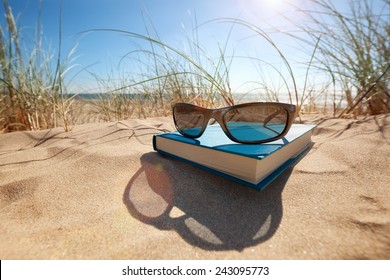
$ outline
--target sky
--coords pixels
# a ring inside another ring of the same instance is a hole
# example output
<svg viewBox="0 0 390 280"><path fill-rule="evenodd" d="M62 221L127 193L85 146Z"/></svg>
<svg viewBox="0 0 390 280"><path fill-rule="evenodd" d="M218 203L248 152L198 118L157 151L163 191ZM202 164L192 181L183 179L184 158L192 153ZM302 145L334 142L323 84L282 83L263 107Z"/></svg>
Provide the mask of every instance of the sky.
<svg viewBox="0 0 390 280"><path fill-rule="evenodd" d="M68 92L99 92L95 74L103 79L110 78L114 80L125 75L134 68L136 63L133 56L125 56L134 50L147 47L144 42L116 32L100 31L90 31L97 29L114 29L138 33L144 35L148 34L184 52L190 52L187 39L197 33L198 43L211 59L219 58L218 46L224 46L228 38L226 57L234 57L230 70L232 90L238 92L248 90L248 82L261 79L270 79L270 83L280 83L272 71L265 73L254 66L254 62L240 57L257 57L281 71L285 71L285 66L276 52L263 38L253 38L253 32L248 28L235 26L230 34L231 23L216 21L217 19L228 18L241 19L270 32L276 28L290 31L297 28L284 17L294 18L299 21L302 13L298 14L295 8L311 9L311 2L307 0L291 0L296 7L288 4L287 0L62 0L62 30L61 57L64 58L71 50L75 48L71 63L73 67L67 75L69 81ZM22 40L25 48L29 50L36 34L40 2L42 2L42 14L41 21L45 47L56 56L59 50L58 46L60 7L60 0L7 0L22 30ZM308 59L307 54L310 50L304 50L290 37L273 31L270 35L285 53L292 65L297 68L298 76L303 74L300 64ZM346 8L347 0L338 0L334 3L341 11ZM0 5L1 27L5 27L4 6ZM259 75L269 76L260 78Z"/></svg>

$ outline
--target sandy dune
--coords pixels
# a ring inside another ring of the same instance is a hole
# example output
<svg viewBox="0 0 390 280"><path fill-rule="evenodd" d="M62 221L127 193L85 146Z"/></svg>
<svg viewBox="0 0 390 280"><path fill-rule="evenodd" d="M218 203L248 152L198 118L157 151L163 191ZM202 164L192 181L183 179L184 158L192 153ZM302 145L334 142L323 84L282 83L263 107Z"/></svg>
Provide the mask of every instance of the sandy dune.
<svg viewBox="0 0 390 280"><path fill-rule="evenodd" d="M174 129L170 117L76 126L66 134L61 128L35 132L19 132L0 135L0 259L390 259L390 115L373 116L357 119L337 119L316 115L304 116L304 122L318 125L312 138L314 145L310 152L294 167L287 170L263 192L259 192L175 160L161 156L152 150L152 134Z"/></svg>

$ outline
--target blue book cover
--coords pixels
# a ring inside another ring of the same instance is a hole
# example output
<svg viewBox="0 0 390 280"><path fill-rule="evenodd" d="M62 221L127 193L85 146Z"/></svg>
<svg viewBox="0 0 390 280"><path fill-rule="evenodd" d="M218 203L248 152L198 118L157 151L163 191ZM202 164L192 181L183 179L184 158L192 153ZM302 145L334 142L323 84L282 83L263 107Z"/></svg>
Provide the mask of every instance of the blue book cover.
<svg viewBox="0 0 390 280"><path fill-rule="evenodd" d="M307 151L310 145L311 139L311 132L315 125L293 124L288 133L281 139L272 142L260 144L245 144L237 143L229 139L224 133L219 125L214 125L209 125L202 136L196 139L185 137L176 131L172 132L154 135L153 140L153 149L160 153L180 160L211 172L222 176L258 190L262 190L276 178L286 169L298 161Z"/></svg>

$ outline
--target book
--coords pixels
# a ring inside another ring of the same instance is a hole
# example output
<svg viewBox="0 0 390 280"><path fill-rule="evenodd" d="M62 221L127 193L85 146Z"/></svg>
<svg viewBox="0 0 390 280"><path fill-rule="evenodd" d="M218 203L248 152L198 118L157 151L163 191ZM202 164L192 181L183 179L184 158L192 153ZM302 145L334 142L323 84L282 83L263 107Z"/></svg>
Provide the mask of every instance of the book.
<svg viewBox="0 0 390 280"><path fill-rule="evenodd" d="M219 124L208 125L201 137L194 139L183 136L177 131L153 135L153 149L164 155L178 159L185 162L235 181L258 190L262 190L267 186L286 169L298 161L308 151L311 141L311 136L314 125L298 124L293 124L287 134L281 139L271 142L260 144L247 144L237 143L229 139L224 133Z"/></svg>

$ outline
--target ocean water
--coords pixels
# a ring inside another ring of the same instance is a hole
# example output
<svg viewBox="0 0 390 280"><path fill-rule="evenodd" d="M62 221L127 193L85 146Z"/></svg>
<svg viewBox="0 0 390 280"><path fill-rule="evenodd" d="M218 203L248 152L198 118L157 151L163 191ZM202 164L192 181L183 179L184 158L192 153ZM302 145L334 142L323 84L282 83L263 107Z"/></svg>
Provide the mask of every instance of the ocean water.
<svg viewBox="0 0 390 280"><path fill-rule="evenodd" d="M277 100L271 100L267 94L261 93L252 93L237 93L233 94L234 99L236 104L248 102L260 102L275 101ZM348 105L344 99L341 93L334 96L330 94L325 101L324 96L319 96L311 103L313 103L319 106L324 106L326 101L327 107L332 106L342 107ZM76 95L75 99L80 100L85 100L108 99L113 95L98 93L81 93ZM130 99L141 98L147 100L149 95L143 94L126 93L128 94L123 94ZM277 101L281 102L286 103L291 103L287 94L280 94ZM306 99L303 103L304 107L310 106L310 101ZM70 97L76 94L65 94L65 97ZM293 96L292 104L295 104L295 96Z"/></svg>
<svg viewBox="0 0 390 280"><path fill-rule="evenodd" d="M267 101L267 97L265 94L257 93L235 93L237 94L233 94L234 100L240 103L244 102ZM108 98L113 95L101 93L80 93L78 94L66 94L63 96L67 97L71 97L75 95L76 95L75 98L79 100L86 100L103 99ZM124 95L131 99L135 99L137 96L138 98L141 96L147 99L147 95L143 94L140 94L128 93ZM284 97L280 98L285 101L279 101L283 102L287 102L288 98L282 98Z"/></svg>

